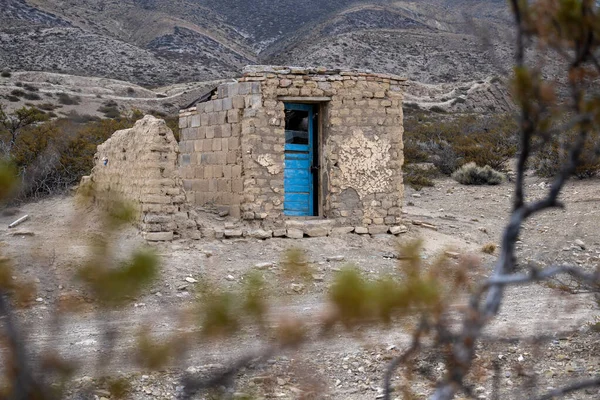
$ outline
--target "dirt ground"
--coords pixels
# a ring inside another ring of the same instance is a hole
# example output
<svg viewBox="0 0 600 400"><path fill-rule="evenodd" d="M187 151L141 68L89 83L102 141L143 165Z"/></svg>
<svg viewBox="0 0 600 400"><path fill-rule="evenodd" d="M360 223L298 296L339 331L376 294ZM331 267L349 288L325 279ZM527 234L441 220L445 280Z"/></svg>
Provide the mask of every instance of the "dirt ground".
<svg viewBox="0 0 600 400"><path fill-rule="evenodd" d="M423 260L430 260L446 250L476 256L484 267L474 278L487 276L497 257L482 253L482 245L498 242L508 214L512 185L508 183L495 187L466 187L446 178L419 192L407 188L405 198L405 224L410 231L397 237L386 235L372 237L351 234L340 237L256 240L178 241L154 246L162 261L161 278L147 294L122 311L102 314L91 307L84 313L64 315L60 328L52 329L59 297L67 296L87 297L74 274L90 252L90 241L99 233L100 219L95 209L77 207L73 197L56 197L20 206L14 215L0 216L0 247L4 255L14 259L16 273L35 282L39 290L34 306L18 313L34 354L41 349L56 348L67 358L78 360L82 368L76 384L85 386L107 371L123 375L132 383L132 398L174 398L182 388L178 380L182 372L205 374L266 345L268 338L249 328L230 340L199 343L191 353L178 360L177 367L157 373L136 370L131 354L139 327L149 325L155 337L165 339L184 329L178 324L180 312L196 303L193 281L206 281L234 290L241 288L245 273L256 269L265 277L273 294L269 323L274 324L287 317L299 317L315 325L326 305L327 289L341 268L350 262L372 278L396 272L398 244L420 237L424 240ZM598 334L589 327L600 315L599 309L591 294L568 295L547 285L536 284L509 289L500 315L485 332L490 337L508 337L550 334L550 339L537 347L523 342L500 343L482 342L475 375L471 377L475 398L491 398L493 365L497 363L502 399L532 398L566 382L598 376L600 369ZM333 338L310 343L298 351L279 354L241 370L236 385L228 389L235 399L254 394L260 398L298 399L303 398L374 399L381 395L382 376L390 359L407 347L411 333L401 325L391 330L363 329L351 332L339 331ZM600 261L600 230L597 223L600 210L600 180L569 182L562 197L567 209L548 211L525 224L519 247L519 266L569 262L595 269ZM291 247L302 248L315 269L311 282L291 282L283 276L280 263L283 253ZM444 373L442 355L424 351L411 368L434 381ZM100 366L94 362L103 351L100 327L104 324L119 330L114 363ZM116 257L122 257L145 243L132 227L121 234L115 244ZM526 189L533 198L544 195L548 182L529 176ZM432 391L432 383L420 378L411 386L416 398L424 398ZM596 388L566 396L571 399L592 399L600 396ZM26 213L31 218L17 228L7 229L8 224ZM436 226L437 231L413 224L420 221ZM99 390L94 395L109 398L111 393ZM400 389L403 379L399 375L394 382ZM399 392L397 398L408 398Z"/></svg>

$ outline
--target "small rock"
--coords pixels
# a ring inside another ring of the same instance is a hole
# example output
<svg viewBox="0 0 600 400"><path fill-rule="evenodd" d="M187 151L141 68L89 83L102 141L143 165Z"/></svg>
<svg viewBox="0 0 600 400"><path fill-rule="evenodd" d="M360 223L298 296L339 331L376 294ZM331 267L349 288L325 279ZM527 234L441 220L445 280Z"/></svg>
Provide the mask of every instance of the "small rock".
<svg viewBox="0 0 600 400"><path fill-rule="evenodd" d="M448 257L454 259L458 259L460 257L460 253L450 251L446 251L445 254Z"/></svg>
<svg viewBox="0 0 600 400"><path fill-rule="evenodd" d="M230 281L234 281L235 279L235 277L231 275L227 275L226 278L226 280Z"/></svg>
<svg viewBox="0 0 600 400"><path fill-rule="evenodd" d="M585 244L582 240L578 239L574 241L574 244L583 250L587 249L586 248Z"/></svg>
<svg viewBox="0 0 600 400"><path fill-rule="evenodd" d="M398 235L403 233L407 233L408 232L408 228L404 225L399 225L401 226L393 226L389 228L390 233L394 235Z"/></svg>
<svg viewBox="0 0 600 400"><path fill-rule="evenodd" d="M237 238L242 237L243 233L244 232L240 229L227 229L223 231L225 238Z"/></svg>
<svg viewBox="0 0 600 400"><path fill-rule="evenodd" d="M416 198L420 198L422 197L421 194L415 193L411 195L413 196L412 197Z"/></svg>
<svg viewBox="0 0 600 400"><path fill-rule="evenodd" d="M286 381L285 380L281 378L277 378L277 384L280 386L282 386L286 384Z"/></svg>
<svg viewBox="0 0 600 400"><path fill-rule="evenodd" d="M270 262L264 262L262 263L258 263L254 265L254 269L255 268L259 270L263 270L268 269L274 266L274 264Z"/></svg>
<svg viewBox="0 0 600 400"><path fill-rule="evenodd" d="M191 283L196 283L199 282L195 279L191 277L186 277L185 280L186 282Z"/></svg>
<svg viewBox="0 0 600 400"><path fill-rule="evenodd" d="M44 301L43 298L39 297L41 298L36 298L36 302L43 302Z"/></svg>
<svg viewBox="0 0 600 400"><path fill-rule="evenodd" d="M331 262L332 261L340 262L345 260L345 256L341 255L335 255L337 256L332 256L326 257L326 260Z"/></svg>
<svg viewBox="0 0 600 400"><path fill-rule="evenodd" d="M301 293L305 289L305 285L301 284L293 283L290 286L290 287L293 291L297 293Z"/></svg>
<svg viewBox="0 0 600 400"><path fill-rule="evenodd" d="M314 281L316 281L320 282L324 281L324 277L326 277L322 274L313 274L312 276Z"/></svg>

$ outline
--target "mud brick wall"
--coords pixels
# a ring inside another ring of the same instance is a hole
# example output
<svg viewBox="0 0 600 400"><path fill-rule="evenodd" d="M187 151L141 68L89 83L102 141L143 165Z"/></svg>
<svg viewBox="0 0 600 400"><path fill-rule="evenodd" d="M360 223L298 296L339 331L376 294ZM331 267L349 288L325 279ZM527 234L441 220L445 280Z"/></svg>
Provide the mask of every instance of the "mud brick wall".
<svg viewBox="0 0 600 400"><path fill-rule="evenodd" d="M404 80L400 77L359 72L345 72L320 69L299 69L280 67L249 67L240 81L261 83L260 95L250 100L252 107L245 110L242 122L242 151L244 170L244 198L241 206L243 219L267 219L271 221L283 218L283 181L285 130L284 101L319 103L321 108L320 146L321 158L322 216L336 220L337 225L392 225L400 222L403 193L402 165L403 161L403 121L402 104Z"/></svg>
<svg viewBox="0 0 600 400"><path fill-rule="evenodd" d="M254 105L253 101L260 97L261 84L248 82L227 84L220 86L215 96L208 102L200 103L194 108L189 109L180 114L180 154L179 163L188 203L227 212L234 217L240 217L240 209L244 190L241 139L243 128L243 120Z"/></svg>
<svg viewBox="0 0 600 400"><path fill-rule="evenodd" d="M132 202L140 210L140 227L146 239L152 241L171 240L183 230L190 227L188 215L185 211L185 197L177 163L179 148L173 133L163 121L150 116L147 116L136 122L133 128L115 132L106 142L99 146L95 158L95 164L90 179L95 189L98 203L107 205L116 198Z"/></svg>

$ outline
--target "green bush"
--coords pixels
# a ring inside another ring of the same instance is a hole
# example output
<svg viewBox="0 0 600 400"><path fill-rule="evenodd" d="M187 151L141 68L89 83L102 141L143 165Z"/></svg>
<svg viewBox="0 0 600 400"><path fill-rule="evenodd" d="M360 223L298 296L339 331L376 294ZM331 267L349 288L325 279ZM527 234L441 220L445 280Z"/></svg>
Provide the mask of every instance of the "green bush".
<svg viewBox="0 0 600 400"><path fill-rule="evenodd" d="M473 161L464 165L452 174L452 178L463 185L500 185L503 181L503 175L489 166L481 167L477 166Z"/></svg>

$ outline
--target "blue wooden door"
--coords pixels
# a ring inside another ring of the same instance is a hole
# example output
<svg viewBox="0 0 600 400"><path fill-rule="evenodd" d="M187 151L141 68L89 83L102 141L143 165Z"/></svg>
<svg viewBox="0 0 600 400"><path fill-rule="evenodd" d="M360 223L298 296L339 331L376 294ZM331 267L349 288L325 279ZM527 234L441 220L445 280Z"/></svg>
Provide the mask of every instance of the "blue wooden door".
<svg viewBox="0 0 600 400"><path fill-rule="evenodd" d="M314 140L314 110L312 105L289 103L285 103L286 122L285 131L285 159L284 182L284 214L290 216L314 216L314 200L313 156Z"/></svg>

